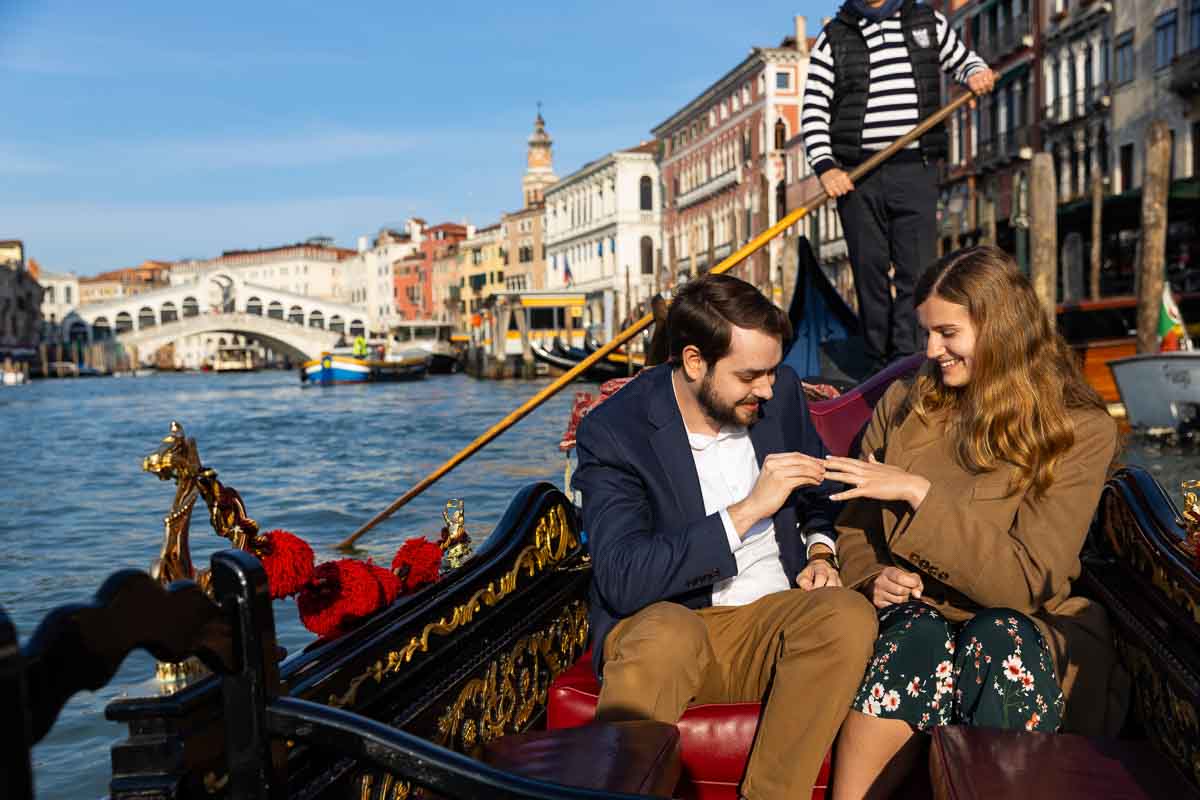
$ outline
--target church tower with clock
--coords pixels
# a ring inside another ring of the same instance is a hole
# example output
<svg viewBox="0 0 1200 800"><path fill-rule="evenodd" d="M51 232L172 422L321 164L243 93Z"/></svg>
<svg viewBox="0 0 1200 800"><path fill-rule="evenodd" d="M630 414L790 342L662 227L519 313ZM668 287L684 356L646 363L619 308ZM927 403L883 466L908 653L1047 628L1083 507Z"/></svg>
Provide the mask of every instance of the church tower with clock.
<svg viewBox="0 0 1200 800"><path fill-rule="evenodd" d="M543 203L545 189L559 181L553 171L552 140L545 130L545 122L542 116L539 102L539 108L534 127L534 131L528 141L527 170L522 180L524 199L524 204L526 208Z"/></svg>

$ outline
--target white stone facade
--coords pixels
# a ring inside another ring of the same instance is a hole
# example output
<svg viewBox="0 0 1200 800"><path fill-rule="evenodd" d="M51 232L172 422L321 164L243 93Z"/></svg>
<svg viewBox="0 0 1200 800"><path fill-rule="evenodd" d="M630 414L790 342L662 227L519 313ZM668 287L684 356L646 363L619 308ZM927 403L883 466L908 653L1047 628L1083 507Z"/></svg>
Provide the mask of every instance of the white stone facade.
<svg viewBox="0 0 1200 800"><path fill-rule="evenodd" d="M60 341L60 326L72 313L80 303L80 288L78 276L72 273L55 273L43 271L39 276L38 281L44 289L41 307L42 318L44 325L44 338L50 341Z"/></svg>
<svg viewBox="0 0 1200 800"><path fill-rule="evenodd" d="M341 262L343 281L337 299L341 302L366 308L371 332L385 332L391 324L399 320L395 304L395 264L417 251L424 235L423 226L419 221L410 219L406 224L406 230L401 232L385 229L378 234L369 248L366 237L360 237L358 253Z"/></svg>
<svg viewBox="0 0 1200 800"><path fill-rule="evenodd" d="M648 309L648 300L656 290L655 278L661 261L661 186L651 144L629 150L614 152L581 168L545 191L546 289L567 289L567 268L571 274L570 288L588 293L585 323L606 340L611 338L623 318L643 302Z"/></svg>

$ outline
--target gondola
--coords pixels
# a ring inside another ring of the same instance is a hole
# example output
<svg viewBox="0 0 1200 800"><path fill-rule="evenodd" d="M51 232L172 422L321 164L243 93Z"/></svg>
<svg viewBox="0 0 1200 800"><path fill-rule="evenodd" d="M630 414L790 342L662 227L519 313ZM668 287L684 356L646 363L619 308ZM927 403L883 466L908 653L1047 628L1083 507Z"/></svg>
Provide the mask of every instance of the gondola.
<svg viewBox="0 0 1200 800"><path fill-rule="evenodd" d="M705 708L699 719L684 718L679 725L587 725L597 692L587 659L589 562L575 507L558 489L543 482L517 490L501 522L471 558L433 585L398 600L336 638L321 639L279 663L271 610L259 561L243 551L221 551L213 557L212 585L215 603L188 581L164 589L143 573L125 571L110 578L92 604L53 611L21 649L7 620L0 624L0 692L7 709L24 708L29 723L5 749L11 797L29 796L28 748L44 734L71 693L104 685L128 650L141 644L164 661L199 652L215 673L173 694L122 698L109 703L105 716L128 727L127 737L112 746L112 799L235 797L315 798L404 798L420 796L420 786L442 797L627 797L634 794L703 798L732 797L753 734L754 704ZM1192 496L1182 515L1149 472L1126 467L1109 480L1095 515L1078 587L1104 605L1113 624L1119 655L1132 681L1133 706L1120 739L1098 740L1063 734L998 732L946 729L934 734L928 774L917 770L912 783L941 797L966 796L943 791L947 785L967 786L975 797L1008 796L1005 781L1032 774L1044 782L1071 776L1093 796L1192 796L1200 790L1200 583L1194 547L1200 535L1200 502ZM871 403L900 371L894 368L844 395L817 426L834 451L843 452L870 415ZM1004 752L1004 770L985 768L979 753ZM827 773L811 794L825 797Z"/></svg>
<svg viewBox="0 0 1200 800"><path fill-rule="evenodd" d="M589 354L577 348L565 348L559 340L555 339L550 349L536 343L530 343L531 350L535 359L556 369L565 371L574 367ZM613 378L625 377L629 374L627 365L615 363L606 359L602 359L587 369L584 376L586 380L602 383Z"/></svg>

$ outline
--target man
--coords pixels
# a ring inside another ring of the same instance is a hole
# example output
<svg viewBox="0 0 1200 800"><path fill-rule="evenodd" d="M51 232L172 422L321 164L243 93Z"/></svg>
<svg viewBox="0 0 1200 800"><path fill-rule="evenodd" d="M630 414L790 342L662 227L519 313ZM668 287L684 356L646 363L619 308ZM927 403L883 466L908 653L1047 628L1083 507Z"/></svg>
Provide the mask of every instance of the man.
<svg viewBox="0 0 1200 800"><path fill-rule="evenodd" d="M741 788L742 796L756 799L807 796L865 670L876 634L876 617L865 597L840 587L834 551L834 508L823 483L825 450L810 421L798 376L779 362L791 328L785 315L750 284L726 275L708 275L688 283L676 294L668 314L669 362L646 371L582 420L577 436L579 466L572 485L582 493L584 526L592 555L591 616L594 662L602 682L597 715L600 720L651 719L675 723L690 703L767 701Z"/></svg>
<svg viewBox="0 0 1200 800"><path fill-rule="evenodd" d="M936 257L937 161L948 153L945 126L938 126L854 185L846 172L895 141L941 107L940 69L981 95L993 89L994 75L981 58L967 50L942 14L915 0L848 0L825 27L811 50L802 124L806 155L827 194L836 199L851 261L868 364L872 373L893 360L922 350L913 302L915 279Z"/></svg>

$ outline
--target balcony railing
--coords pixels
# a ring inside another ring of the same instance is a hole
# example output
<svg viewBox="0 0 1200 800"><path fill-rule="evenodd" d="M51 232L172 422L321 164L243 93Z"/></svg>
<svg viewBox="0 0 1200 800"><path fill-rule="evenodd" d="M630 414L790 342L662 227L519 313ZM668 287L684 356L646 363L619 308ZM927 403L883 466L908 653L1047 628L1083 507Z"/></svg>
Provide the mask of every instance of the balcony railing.
<svg viewBox="0 0 1200 800"><path fill-rule="evenodd" d="M1029 17L1021 17L1011 20L994 34L982 33L980 39L976 44L975 50L980 57L991 64L1024 47L1031 47L1033 43Z"/></svg>
<svg viewBox="0 0 1200 800"><path fill-rule="evenodd" d="M1050 125L1061 125L1076 120L1086 118L1096 111L1101 111L1107 108L1110 102L1110 84L1105 82L1067 94L1061 95L1050 102L1043 108L1043 123Z"/></svg>
<svg viewBox="0 0 1200 800"><path fill-rule="evenodd" d="M740 167L735 167L684 193L677 196L675 203L676 209L682 209L706 199L715 193L723 189L736 184L740 182Z"/></svg>
<svg viewBox="0 0 1200 800"><path fill-rule="evenodd" d="M1200 95L1200 49L1194 49L1177 57L1172 64L1170 70L1170 89L1183 97L1193 98ZM1193 147L1199 146L1194 143Z"/></svg>

